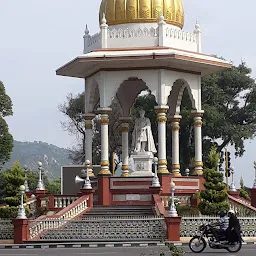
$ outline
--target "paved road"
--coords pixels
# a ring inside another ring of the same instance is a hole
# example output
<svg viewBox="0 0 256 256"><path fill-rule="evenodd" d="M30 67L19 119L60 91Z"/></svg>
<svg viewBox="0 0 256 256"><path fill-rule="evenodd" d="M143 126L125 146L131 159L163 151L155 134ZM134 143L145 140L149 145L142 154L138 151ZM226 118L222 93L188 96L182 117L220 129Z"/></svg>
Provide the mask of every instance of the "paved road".
<svg viewBox="0 0 256 256"><path fill-rule="evenodd" d="M38 250L32 249L0 249L0 255L3 256L49 256L80 256L84 255L97 256L102 256L100 255L108 256L112 255L113 256L117 255L128 256L160 256L160 253L164 251L166 256L171 255L167 251L167 249L162 247L160 248L154 247L140 248L134 247L136 248L104 248L82 249L36 249ZM232 254L222 250L216 250L212 251L208 250L200 254L203 256L231 256L235 255L240 256L256 256L256 245L248 245L243 247L242 251L236 254ZM197 254L190 253L188 248L185 248L186 251L186 255L191 256L199 255Z"/></svg>

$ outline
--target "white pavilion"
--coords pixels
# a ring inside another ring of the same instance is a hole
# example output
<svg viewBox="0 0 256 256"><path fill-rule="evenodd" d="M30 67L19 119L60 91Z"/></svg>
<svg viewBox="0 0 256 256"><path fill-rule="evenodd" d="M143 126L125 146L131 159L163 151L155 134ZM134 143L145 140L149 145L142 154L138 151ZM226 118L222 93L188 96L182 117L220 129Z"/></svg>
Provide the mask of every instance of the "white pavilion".
<svg viewBox="0 0 256 256"><path fill-rule="evenodd" d="M180 176L179 147L179 123L182 117L179 112L184 89L187 87L192 104L191 114L194 119L195 150L194 175L202 175L203 171L202 152L202 137L201 132L203 115L204 111L201 107L201 77L231 67L230 63L210 55L202 54L202 43L200 25L196 23L194 32L183 32L184 20L184 12L182 0L102 0L99 12L100 29L98 33L91 35L87 27L84 36L84 52L57 70L57 75L80 78L84 80L85 88L85 111L84 115L86 126L86 159L92 161L92 121L95 116L94 110L96 103L100 101L100 106L97 110L101 117L101 168L100 175L110 175L109 164L109 146L108 129L110 106L113 98L117 97L122 107L122 117L120 121L122 125L122 176L129 176L128 167L129 154L128 147L128 134L130 118L130 110L138 94L142 91L148 89L154 94L158 106L154 109L157 113L158 127L158 143L157 153L159 174L167 174L172 173L173 176ZM167 170L166 141L166 132L172 132L172 170ZM166 121L172 122L172 131L166 131Z"/></svg>

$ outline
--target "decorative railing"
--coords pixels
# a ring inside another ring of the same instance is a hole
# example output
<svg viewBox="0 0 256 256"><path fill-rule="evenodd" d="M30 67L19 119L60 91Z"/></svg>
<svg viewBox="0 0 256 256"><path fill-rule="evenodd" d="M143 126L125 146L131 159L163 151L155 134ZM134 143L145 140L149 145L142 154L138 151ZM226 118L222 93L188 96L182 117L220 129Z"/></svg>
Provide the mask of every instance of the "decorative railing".
<svg viewBox="0 0 256 256"><path fill-rule="evenodd" d="M111 26L107 29L102 28L100 32L92 36L88 34L88 30L84 37L84 53L87 53L97 49L111 48L148 47L154 47L158 46L169 47L192 51L196 52L200 52L201 38L200 40L197 33L191 33L182 31L178 29L175 29L166 24L159 24L155 27L131 28L121 28L111 27Z"/></svg>
<svg viewBox="0 0 256 256"><path fill-rule="evenodd" d="M166 211L164 206L162 202L162 198L157 194L154 194L153 196L154 202L155 206L154 204L154 209L157 216L164 216L166 215Z"/></svg>
<svg viewBox="0 0 256 256"><path fill-rule="evenodd" d="M39 220L33 220L29 221L29 240L33 239L37 237L42 233L52 228L58 228L65 224L72 219L78 216L82 213L86 211L88 209L88 205L87 202L89 198L87 195L81 197L77 200L64 209L59 212L55 215L49 217L45 217Z"/></svg>
<svg viewBox="0 0 256 256"><path fill-rule="evenodd" d="M1 220L0 218L0 240L10 240L14 239L14 230L12 222L12 220Z"/></svg>
<svg viewBox="0 0 256 256"><path fill-rule="evenodd" d="M186 32L179 30L171 28L166 28L166 32L165 36L168 38L172 38L186 41L191 42L196 42L196 35L194 33Z"/></svg>
<svg viewBox="0 0 256 256"><path fill-rule="evenodd" d="M236 213L240 216L255 217L256 215L256 208L251 205L250 201L241 198L237 198L230 195L228 195L229 205L230 203L230 208L235 210Z"/></svg>
<svg viewBox="0 0 256 256"><path fill-rule="evenodd" d="M49 196L49 206L50 210L57 210L65 208L76 201L79 197L78 196L60 195L53 195Z"/></svg>
<svg viewBox="0 0 256 256"><path fill-rule="evenodd" d="M191 237L199 233L199 227L204 224L215 222L219 220L219 217L201 216L203 217L182 217L182 220L180 230L180 236L183 237ZM256 235L256 218L254 217L239 217L239 219L242 231L242 236L245 237L255 237Z"/></svg>
<svg viewBox="0 0 256 256"><path fill-rule="evenodd" d="M154 28L153 27L149 29L145 27L146 28L140 29L142 28L135 29L131 29L125 28L127 29L121 29L121 28L117 30L115 29L109 29L108 32L108 38L113 39L122 39L133 38L152 37L157 37L158 35L158 30Z"/></svg>
<svg viewBox="0 0 256 256"><path fill-rule="evenodd" d="M33 218L34 218L37 212L37 199L34 195L34 197L28 198L26 203L24 205L28 207L30 212L30 216L28 217Z"/></svg>
<svg viewBox="0 0 256 256"><path fill-rule="evenodd" d="M154 240L164 240L166 235L166 230L164 218L153 218L147 217L139 218L118 218L96 219L91 218L82 220L72 220L67 222L64 220L54 220L46 222L47 228L47 232L41 233L38 238L41 240L71 240L75 241L80 240L101 241L108 240Z"/></svg>

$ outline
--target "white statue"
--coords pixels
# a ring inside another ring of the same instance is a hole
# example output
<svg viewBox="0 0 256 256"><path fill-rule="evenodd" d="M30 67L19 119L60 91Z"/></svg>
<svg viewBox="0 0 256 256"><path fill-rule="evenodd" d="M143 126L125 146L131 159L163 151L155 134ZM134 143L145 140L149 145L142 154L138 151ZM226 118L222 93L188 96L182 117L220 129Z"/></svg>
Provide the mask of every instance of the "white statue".
<svg viewBox="0 0 256 256"><path fill-rule="evenodd" d="M155 153L157 152L154 141L151 128L151 123L149 119L144 116L146 111L142 109L139 111L140 117L135 120L135 124L132 136L132 148L133 152L137 153L140 152L150 152Z"/></svg>

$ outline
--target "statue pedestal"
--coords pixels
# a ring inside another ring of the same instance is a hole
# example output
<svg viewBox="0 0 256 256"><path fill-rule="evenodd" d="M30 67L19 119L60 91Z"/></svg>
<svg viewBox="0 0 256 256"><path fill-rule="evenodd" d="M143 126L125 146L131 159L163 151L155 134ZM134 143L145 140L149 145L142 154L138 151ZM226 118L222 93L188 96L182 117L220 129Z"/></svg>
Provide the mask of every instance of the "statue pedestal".
<svg viewBox="0 0 256 256"><path fill-rule="evenodd" d="M138 152L140 153L135 153L131 154L131 158L133 158L134 164L134 172L131 173L131 176L152 176L154 175L152 171L153 155L153 153L151 152Z"/></svg>

